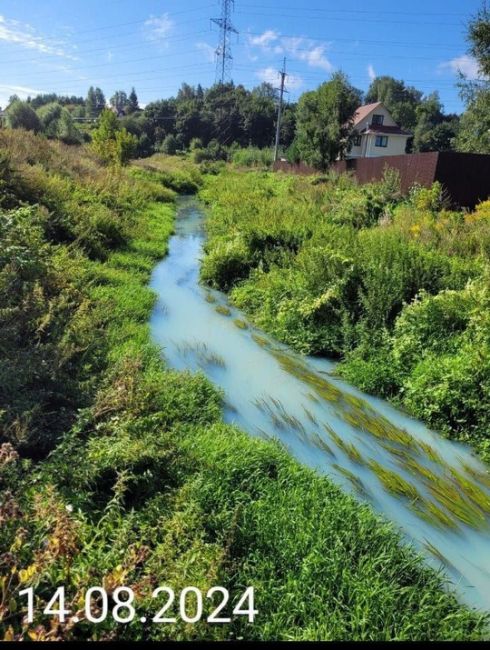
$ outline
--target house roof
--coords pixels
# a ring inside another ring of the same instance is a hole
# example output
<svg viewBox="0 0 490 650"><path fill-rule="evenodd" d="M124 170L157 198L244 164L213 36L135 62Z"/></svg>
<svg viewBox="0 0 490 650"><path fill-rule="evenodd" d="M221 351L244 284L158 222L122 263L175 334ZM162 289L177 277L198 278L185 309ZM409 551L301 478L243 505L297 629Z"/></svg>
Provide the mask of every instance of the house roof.
<svg viewBox="0 0 490 650"><path fill-rule="evenodd" d="M359 107L354 115L354 120L353 125L356 126L360 124L372 111L380 106L382 106L382 102L376 102Z"/></svg>
<svg viewBox="0 0 490 650"><path fill-rule="evenodd" d="M398 126L375 125L371 124L366 128L361 131L361 133L365 134L374 133L379 134L394 135L399 135L410 136L414 135L410 132L402 129Z"/></svg>

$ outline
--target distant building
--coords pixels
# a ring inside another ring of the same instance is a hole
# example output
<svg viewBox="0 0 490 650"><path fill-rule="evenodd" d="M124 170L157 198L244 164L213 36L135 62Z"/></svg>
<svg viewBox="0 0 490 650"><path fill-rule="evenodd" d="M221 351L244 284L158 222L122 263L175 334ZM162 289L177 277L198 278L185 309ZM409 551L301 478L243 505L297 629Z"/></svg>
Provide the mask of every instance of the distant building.
<svg viewBox="0 0 490 650"><path fill-rule="evenodd" d="M404 130L395 122L387 108L381 102L377 102L359 107L354 116L353 128L354 132L353 143L347 155L347 159L402 155L406 153L407 140L414 134Z"/></svg>

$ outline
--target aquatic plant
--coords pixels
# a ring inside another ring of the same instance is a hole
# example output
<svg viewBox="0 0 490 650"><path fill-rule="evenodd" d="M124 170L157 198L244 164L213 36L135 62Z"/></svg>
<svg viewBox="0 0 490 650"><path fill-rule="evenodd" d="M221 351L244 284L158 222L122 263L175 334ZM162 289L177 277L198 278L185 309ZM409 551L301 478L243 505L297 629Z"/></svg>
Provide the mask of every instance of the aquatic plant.
<svg viewBox="0 0 490 650"><path fill-rule="evenodd" d="M231 314L231 309L226 306L222 305L218 305L215 309L215 311L221 315L226 316L230 316Z"/></svg>
<svg viewBox="0 0 490 650"><path fill-rule="evenodd" d="M342 439L328 424L323 423L323 426L328 434L336 444L338 448L342 449L347 456L354 462L360 464L365 463L360 453L353 443L347 442Z"/></svg>
<svg viewBox="0 0 490 650"><path fill-rule="evenodd" d="M310 442L320 449L326 452L331 458L336 458L336 454L322 437L314 430L309 436Z"/></svg>
<svg viewBox="0 0 490 650"><path fill-rule="evenodd" d="M309 421L316 425L318 425L318 421L316 417L308 408L303 405L302 407Z"/></svg>
<svg viewBox="0 0 490 650"><path fill-rule="evenodd" d="M241 319L236 319L233 321L236 327L242 330L246 330L248 329L248 325L247 322Z"/></svg>
<svg viewBox="0 0 490 650"><path fill-rule="evenodd" d="M343 476L348 479L354 488L361 496L366 497L369 495L368 490L365 485L359 477L354 474L349 470L335 463L331 466Z"/></svg>
<svg viewBox="0 0 490 650"><path fill-rule="evenodd" d="M255 333L252 334L252 339L260 346L264 348L268 346L269 342L266 338Z"/></svg>
<svg viewBox="0 0 490 650"><path fill-rule="evenodd" d="M429 499L421 497L415 502L410 503L411 510L420 518L434 526L444 529L458 530L459 528L458 523L442 509Z"/></svg>
<svg viewBox="0 0 490 650"><path fill-rule="evenodd" d="M412 501L419 501L421 498L419 493L415 486L410 483L397 473L390 470L371 458L367 463L369 467L376 475L387 490L393 494L405 497Z"/></svg>

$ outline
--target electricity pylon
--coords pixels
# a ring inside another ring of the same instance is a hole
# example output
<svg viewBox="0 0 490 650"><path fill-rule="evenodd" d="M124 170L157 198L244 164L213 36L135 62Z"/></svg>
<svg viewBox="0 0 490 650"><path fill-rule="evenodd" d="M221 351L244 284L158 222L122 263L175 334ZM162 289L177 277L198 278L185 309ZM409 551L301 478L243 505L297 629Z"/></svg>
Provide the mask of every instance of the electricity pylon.
<svg viewBox="0 0 490 650"><path fill-rule="evenodd" d="M230 78L233 59L231 49L230 38L231 34L238 34L237 30L231 22L231 15L234 8L234 0L222 0L222 13L221 18L212 19L212 22L219 26L220 30L220 42L216 51L217 60L216 81L217 83L221 82L222 84Z"/></svg>

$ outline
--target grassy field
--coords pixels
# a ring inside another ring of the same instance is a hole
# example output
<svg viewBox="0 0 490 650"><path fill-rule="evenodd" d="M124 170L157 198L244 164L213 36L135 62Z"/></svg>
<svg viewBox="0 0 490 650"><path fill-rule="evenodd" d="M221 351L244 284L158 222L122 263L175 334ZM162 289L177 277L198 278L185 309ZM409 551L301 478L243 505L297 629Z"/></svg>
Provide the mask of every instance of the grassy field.
<svg viewBox="0 0 490 650"><path fill-rule="evenodd" d="M246 311L257 325L302 352L340 359L339 374L365 391L391 399L435 429L452 438L472 443L483 458L490 461L490 270L490 202L481 203L473 213L448 210L440 187L414 189L409 197L401 198L397 178L389 173L382 182L359 186L345 175L304 178L260 172L242 173L230 169L207 179L201 194L209 205L207 254L202 267L202 280L229 293L233 303Z"/></svg>
<svg viewBox="0 0 490 650"><path fill-rule="evenodd" d="M150 339L148 321L155 299L147 285L152 268L164 254L173 226L175 191L195 191L204 182L196 168L160 157L117 172L102 167L86 150L63 146L26 133L0 131L0 356L0 637L5 640L278 639L480 639L487 619L460 606L435 572L428 570L388 524L341 492L326 479L301 466L273 444L252 439L221 421L221 396L203 377L168 370ZM219 584L230 590L234 602L247 586L255 587L256 622L252 625L242 616L223 626L179 621L172 625L143 623L137 618L127 626L108 619L96 625L87 620L82 608L85 590L98 584L106 588L113 609L116 587L129 586L137 596L138 612L153 612L164 604L150 600L155 587L167 585L178 591L189 584L204 590ZM59 622L41 613L58 586L66 586L66 607L80 616L80 623ZM33 586L37 613L30 624L18 591ZM274 195L271 180L257 192Z"/></svg>

